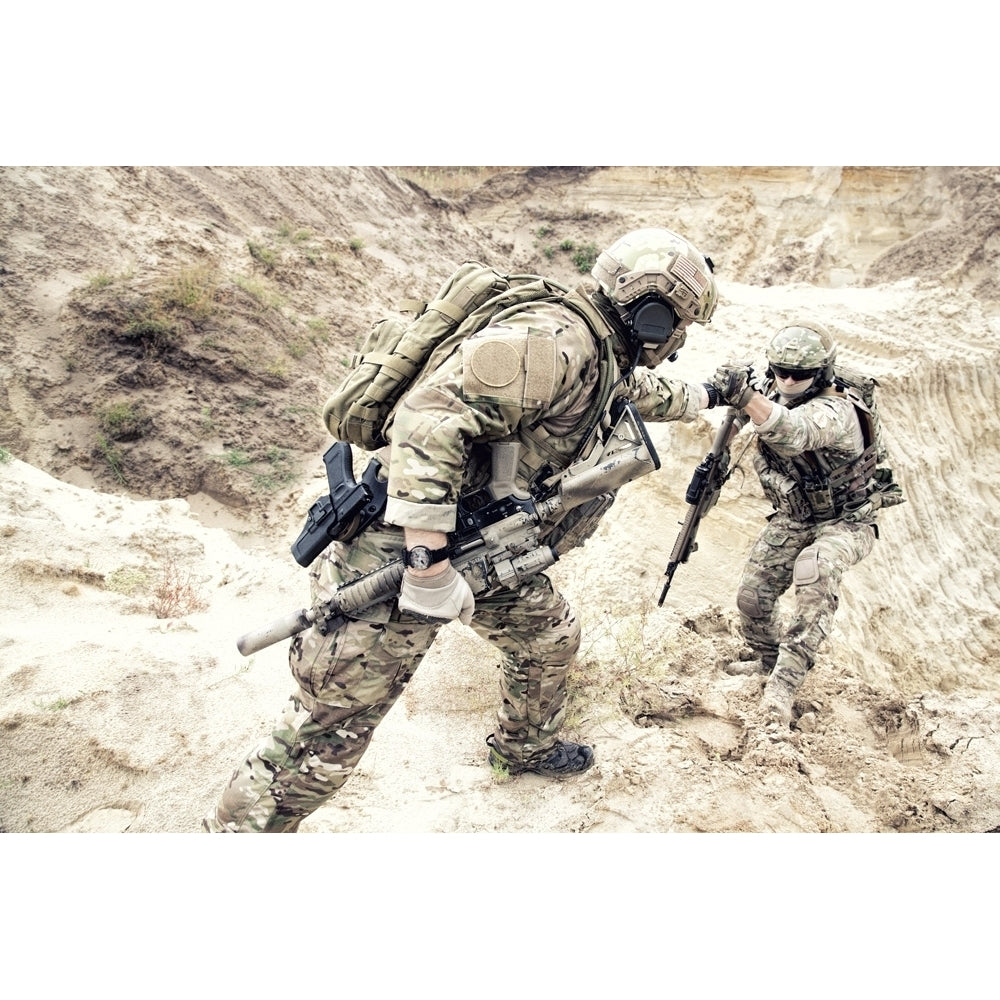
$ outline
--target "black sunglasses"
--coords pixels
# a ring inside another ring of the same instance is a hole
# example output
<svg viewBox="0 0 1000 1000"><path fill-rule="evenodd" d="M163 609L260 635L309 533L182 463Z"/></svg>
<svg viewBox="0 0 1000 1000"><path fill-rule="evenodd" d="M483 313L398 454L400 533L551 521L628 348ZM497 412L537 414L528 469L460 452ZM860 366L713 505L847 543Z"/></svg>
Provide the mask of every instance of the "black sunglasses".
<svg viewBox="0 0 1000 1000"><path fill-rule="evenodd" d="M819 369L799 369L786 367L772 364L771 367L776 377L798 381L803 381L816 377L819 373Z"/></svg>

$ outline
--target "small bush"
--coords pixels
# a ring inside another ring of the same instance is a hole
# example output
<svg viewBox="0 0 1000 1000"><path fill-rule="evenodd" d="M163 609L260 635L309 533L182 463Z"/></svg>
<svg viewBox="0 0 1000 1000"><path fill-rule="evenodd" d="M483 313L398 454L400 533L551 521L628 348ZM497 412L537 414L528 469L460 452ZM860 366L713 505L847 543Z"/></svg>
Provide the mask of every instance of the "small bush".
<svg viewBox="0 0 1000 1000"><path fill-rule="evenodd" d="M154 585L150 602L150 610L159 619L180 617L186 614L205 610L208 606L208 602L204 597L198 584L192 580L191 575L180 570L174 562L168 562L164 567L160 577Z"/></svg>
<svg viewBox="0 0 1000 1000"><path fill-rule="evenodd" d="M152 425L152 417L145 413L140 405L134 405L128 401L120 401L103 406L96 414L100 429L107 438L113 441L132 441L140 439L147 434Z"/></svg>
<svg viewBox="0 0 1000 1000"><path fill-rule="evenodd" d="M171 310L180 310L187 313L194 319L205 320L214 312L216 294L218 286L218 275L215 269L207 266L198 266L185 268L167 277L160 293L163 308Z"/></svg>
<svg viewBox="0 0 1000 1000"><path fill-rule="evenodd" d="M579 272L585 274L590 272L593 268L601 251L594 243L590 243L576 249L572 255L571 259Z"/></svg>

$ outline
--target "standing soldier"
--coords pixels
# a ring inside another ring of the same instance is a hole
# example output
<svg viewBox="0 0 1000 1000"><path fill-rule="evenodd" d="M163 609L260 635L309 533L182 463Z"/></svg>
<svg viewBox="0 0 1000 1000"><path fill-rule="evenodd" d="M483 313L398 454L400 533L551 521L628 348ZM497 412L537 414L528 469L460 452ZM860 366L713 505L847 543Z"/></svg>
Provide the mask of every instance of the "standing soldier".
<svg viewBox="0 0 1000 1000"><path fill-rule="evenodd" d="M858 393L836 380L834 340L820 323L805 321L784 327L772 339L766 351L768 366L759 392L751 384L752 372L747 365L729 363L719 368L711 382L726 402L742 410L756 434L758 449L753 462L765 494L775 509L750 551L736 597L743 634L757 659L728 664L727 672L768 675L762 703L772 719L787 727L792 722L794 696L831 630L843 572L869 555L878 536L877 509L903 500L888 470L876 467L885 456L876 417ZM782 629L777 608L779 598L793 585L795 612L787 628Z"/></svg>

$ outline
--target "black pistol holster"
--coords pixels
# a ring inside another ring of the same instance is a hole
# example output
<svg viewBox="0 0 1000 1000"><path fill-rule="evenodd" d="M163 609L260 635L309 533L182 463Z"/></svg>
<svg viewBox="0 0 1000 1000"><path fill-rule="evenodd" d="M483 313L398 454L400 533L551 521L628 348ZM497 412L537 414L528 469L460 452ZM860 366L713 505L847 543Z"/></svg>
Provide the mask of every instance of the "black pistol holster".
<svg viewBox="0 0 1000 1000"><path fill-rule="evenodd" d="M380 463L374 458L370 461L359 483L354 480L352 447L348 443L337 441L323 455L329 486L330 494L318 498L310 508L305 525L290 550L299 566L308 567L331 541L349 542L384 512L387 499L387 482L379 478Z"/></svg>

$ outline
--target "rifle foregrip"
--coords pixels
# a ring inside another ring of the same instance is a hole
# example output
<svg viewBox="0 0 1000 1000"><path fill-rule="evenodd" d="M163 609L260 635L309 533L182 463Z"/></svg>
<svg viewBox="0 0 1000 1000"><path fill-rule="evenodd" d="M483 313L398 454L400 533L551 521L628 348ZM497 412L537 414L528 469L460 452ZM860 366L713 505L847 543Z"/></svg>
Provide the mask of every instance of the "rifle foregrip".
<svg viewBox="0 0 1000 1000"><path fill-rule="evenodd" d="M310 618L311 610L301 610L277 620L257 630L248 633L237 639L237 647L242 656L247 656L275 643L288 638L310 627L314 619Z"/></svg>

